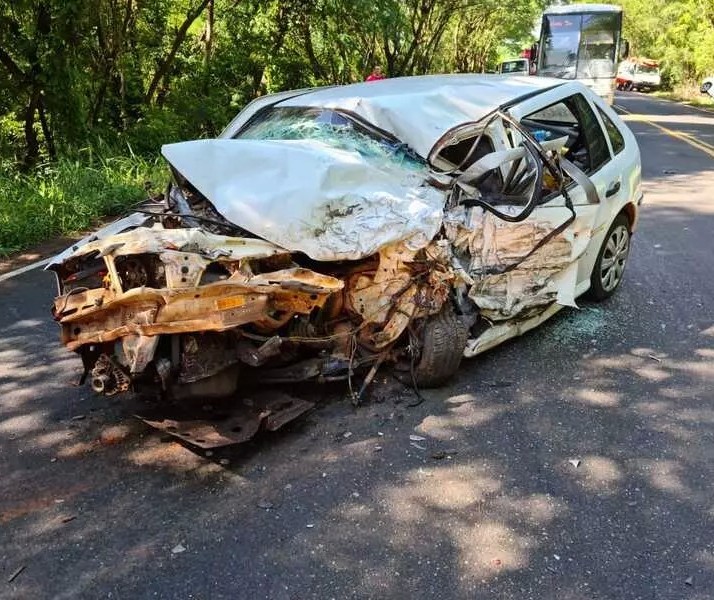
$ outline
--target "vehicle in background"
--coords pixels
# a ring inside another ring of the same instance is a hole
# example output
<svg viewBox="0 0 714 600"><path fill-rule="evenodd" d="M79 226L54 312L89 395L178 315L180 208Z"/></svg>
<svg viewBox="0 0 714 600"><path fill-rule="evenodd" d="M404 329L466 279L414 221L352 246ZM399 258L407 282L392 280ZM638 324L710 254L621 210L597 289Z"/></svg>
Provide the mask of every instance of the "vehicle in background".
<svg viewBox="0 0 714 600"><path fill-rule="evenodd" d="M699 91L703 94L709 95L710 97L714 97L714 76L708 77L704 79L702 83Z"/></svg>
<svg viewBox="0 0 714 600"><path fill-rule="evenodd" d="M530 61L526 58L517 58L515 59L511 59L504 61L499 64L498 73L510 75L530 75Z"/></svg>
<svg viewBox="0 0 714 600"><path fill-rule="evenodd" d="M661 77L658 62L647 58L632 58L621 63L616 78L616 87L618 90L633 91L649 91L658 89L661 84Z"/></svg>
<svg viewBox="0 0 714 600"><path fill-rule="evenodd" d="M605 4L573 4L569 5L550 7L543 13L539 41L532 54L536 57L536 75L581 81L610 104L613 103L618 60L626 58L629 52L629 44L621 38L622 26L622 7Z"/></svg>

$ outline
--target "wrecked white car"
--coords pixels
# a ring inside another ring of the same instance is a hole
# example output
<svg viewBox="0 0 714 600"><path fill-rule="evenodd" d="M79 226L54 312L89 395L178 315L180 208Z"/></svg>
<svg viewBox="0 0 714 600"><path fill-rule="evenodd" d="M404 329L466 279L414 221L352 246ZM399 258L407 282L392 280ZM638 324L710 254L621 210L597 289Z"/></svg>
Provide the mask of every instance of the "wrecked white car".
<svg viewBox="0 0 714 600"><path fill-rule="evenodd" d="M588 291L597 300L610 296L621 282L642 196L640 158L635 138L610 107L577 82L525 77L453 75L389 79L374 83L289 92L258 99L241 112L218 138L166 145L162 150L174 177L164 197L69 248L50 263L60 286L53 310L63 344L80 355L93 390L107 395L128 390L153 391L175 399L232 395L245 381L277 382L350 380L360 372L368 383L381 364L395 363L416 386L438 386L454 375L463 357L471 357L535 326ZM300 414L300 406L272 408L262 414Z"/></svg>

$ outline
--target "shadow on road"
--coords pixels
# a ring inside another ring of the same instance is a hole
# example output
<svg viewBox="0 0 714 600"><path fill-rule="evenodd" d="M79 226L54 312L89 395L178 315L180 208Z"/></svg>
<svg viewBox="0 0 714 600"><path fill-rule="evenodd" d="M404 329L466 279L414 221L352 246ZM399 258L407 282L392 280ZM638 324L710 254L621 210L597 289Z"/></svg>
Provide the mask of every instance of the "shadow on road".
<svg viewBox="0 0 714 600"><path fill-rule="evenodd" d="M260 598L709 598L714 585L714 534L711 483L714 479L712 382L714 369L714 328L708 299L683 267L692 259L682 242L690 230L714 231L714 214L696 206L670 204L647 208L623 289L612 301L562 313L539 329L465 365L451 389L427 393L427 403L409 409L410 394L391 384L373 390L371 402L357 410L327 392L305 388L321 400L319 410L286 430L209 456L163 438L130 418L137 405L93 396L86 388L68 388L70 379L79 375L78 361L54 344L56 332L44 312L10 302L15 312L0 338L0 555L5 579L21 565L26 567L11 584L0 581L2 597L96 597L110 592L124 596ZM663 286L676 286L689 310L659 309ZM654 224L666 221L669 234L653 240ZM659 274L641 268L644 259L665 268ZM7 285L5 300L20 291ZM37 285L49 285L40 273Z"/></svg>

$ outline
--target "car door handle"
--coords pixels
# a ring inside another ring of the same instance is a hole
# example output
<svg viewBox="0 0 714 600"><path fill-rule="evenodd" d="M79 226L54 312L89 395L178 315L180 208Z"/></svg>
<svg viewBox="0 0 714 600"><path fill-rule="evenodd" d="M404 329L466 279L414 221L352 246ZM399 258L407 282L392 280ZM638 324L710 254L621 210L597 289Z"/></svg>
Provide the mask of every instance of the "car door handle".
<svg viewBox="0 0 714 600"><path fill-rule="evenodd" d="M616 182L611 183L606 192L606 197L608 198L618 193L621 187L621 183L620 181L616 181Z"/></svg>

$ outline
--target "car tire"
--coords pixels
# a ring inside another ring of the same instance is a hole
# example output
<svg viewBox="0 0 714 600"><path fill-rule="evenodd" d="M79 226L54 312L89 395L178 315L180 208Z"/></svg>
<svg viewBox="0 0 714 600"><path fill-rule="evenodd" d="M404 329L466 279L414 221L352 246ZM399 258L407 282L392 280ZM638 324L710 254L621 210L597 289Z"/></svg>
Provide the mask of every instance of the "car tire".
<svg viewBox="0 0 714 600"><path fill-rule="evenodd" d="M468 329L465 323L455 315L451 307L447 306L439 313L427 318L422 329L421 342L421 352L418 363L414 367L414 379L417 386L427 388L440 387L456 374L459 368L468 337Z"/></svg>
<svg viewBox="0 0 714 600"><path fill-rule="evenodd" d="M712 85L710 82L705 82L701 87L700 91L704 94L709 94L709 93L711 89Z"/></svg>
<svg viewBox="0 0 714 600"><path fill-rule="evenodd" d="M630 232L630 224L625 214L619 214L614 220L610 227L597 256L591 275L591 285L588 296L595 301L602 301L612 296L621 283L629 254L631 233Z"/></svg>

